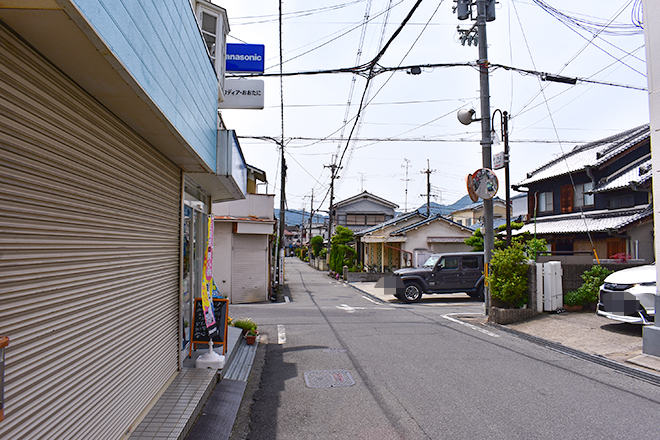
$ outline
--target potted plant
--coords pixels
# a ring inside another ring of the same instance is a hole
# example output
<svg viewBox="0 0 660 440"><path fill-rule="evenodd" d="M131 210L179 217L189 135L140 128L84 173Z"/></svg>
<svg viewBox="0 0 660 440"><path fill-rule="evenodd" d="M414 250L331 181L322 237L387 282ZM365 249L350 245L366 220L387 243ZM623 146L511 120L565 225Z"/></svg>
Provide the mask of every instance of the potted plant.
<svg viewBox="0 0 660 440"><path fill-rule="evenodd" d="M254 345L256 338L259 334L260 333L256 330L250 329L252 330L248 330L244 337L245 337L247 345Z"/></svg>
<svg viewBox="0 0 660 440"><path fill-rule="evenodd" d="M257 325L252 318L239 318L232 321L232 325L237 328L241 328L244 336L250 331L257 331Z"/></svg>
<svg viewBox="0 0 660 440"><path fill-rule="evenodd" d="M584 296L581 292L575 291L569 291L563 296L564 309L569 312L574 312L581 311L584 304L586 304Z"/></svg>

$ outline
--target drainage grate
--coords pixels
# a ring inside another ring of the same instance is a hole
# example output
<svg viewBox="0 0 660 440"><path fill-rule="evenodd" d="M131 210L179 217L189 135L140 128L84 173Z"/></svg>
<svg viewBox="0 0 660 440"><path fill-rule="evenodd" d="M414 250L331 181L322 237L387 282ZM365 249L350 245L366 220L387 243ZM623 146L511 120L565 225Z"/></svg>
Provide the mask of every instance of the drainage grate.
<svg viewBox="0 0 660 440"><path fill-rule="evenodd" d="M343 348L327 348L322 350L324 351L322 352L336 354L345 353L347 350Z"/></svg>
<svg viewBox="0 0 660 440"><path fill-rule="evenodd" d="M347 370L343 370L318 370L305 372L304 375L306 385L311 388L340 387L346 387L355 385L355 381Z"/></svg>

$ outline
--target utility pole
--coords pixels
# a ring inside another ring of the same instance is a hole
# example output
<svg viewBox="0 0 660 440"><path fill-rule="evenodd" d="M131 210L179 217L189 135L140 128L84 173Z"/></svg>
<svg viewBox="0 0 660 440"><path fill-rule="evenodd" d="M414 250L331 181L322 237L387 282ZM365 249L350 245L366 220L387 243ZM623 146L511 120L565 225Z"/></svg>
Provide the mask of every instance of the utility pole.
<svg viewBox="0 0 660 440"><path fill-rule="evenodd" d="M301 249L304 242L304 235L305 227L304 223L305 219L305 207L303 203L302 212L302 219L301 224L299 230L300 241Z"/></svg>
<svg viewBox="0 0 660 440"><path fill-rule="evenodd" d="M284 277L283 273L284 269L284 245L283 240L284 236L285 224L286 195L285 191L286 173L287 167L285 162L283 141L280 145L282 166L281 171L281 183L279 221L278 247L277 262L278 285L281 287L284 281Z"/></svg>
<svg viewBox="0 0 660 440"><path fill-rule="evenodd" d="M331 249L331 240L332 234L333 216L334 194L334 180L339 177L337 174L338 170L342 168L334 163L334 156L333 158L333 163L329 165L324 165L324 168L330 168L331 172L330 195L329 215L328 228L327 258L329 258Z"/></svg>
<svg viewBox="0 0 660 440"><path fill-rule="evenodd" d="M408 187L408 181L412 180L413 179L408 179L408 169L410 166L411 161L409 159L405 158L404 157L405 164L400 166L406 169L406 175L405 179L403 179L405 183L405 195L404 212L407 212L407 207Z"/></svg>
<svg viewBox="0 0 660 440"><path fill-rule="evenodd" d="M427 193L425 194L420 195L422 196L426 196L427 200L426 207L426 213L427 217L430 217L430 206L431 190L430 175L436 171L437 170L431 170L429 161L427 158L427 169L420 172L427 175Z"/></svg>
<svg viewBox="0 0 660 440"><path fill-rule="evenodd" d="M476 6L476 24L468 30L459 30L461 43L470 45L474 43L478 44L479 57L477 63L479 67L480 81L480 99L481 115L480 119L482 132L481 144L482 148L482 167L488 169L492 168L491 144L492 146L491 129L489 81L488 75L489 67L487 45L486 22L495 20L495 0L457 0L456 10L459 20L465 20L473 17L473 6ZM484 240L485 270L488 272L494 246L493 217L493 199L484 199L484 223L483 232ZM488 315L491 301L490 289L485 288L485 313ZM475 37L474 32L475 25L477 32Z"/></svg>
<svg viewBox="0 0 660 440"><path fill-rule="evenodd" d="M313 205L314 203L314 191L312 187L311 203L310 204L310 216L309 235L309 241L311 245L312 231L312 226L314 215Z"/></svg>

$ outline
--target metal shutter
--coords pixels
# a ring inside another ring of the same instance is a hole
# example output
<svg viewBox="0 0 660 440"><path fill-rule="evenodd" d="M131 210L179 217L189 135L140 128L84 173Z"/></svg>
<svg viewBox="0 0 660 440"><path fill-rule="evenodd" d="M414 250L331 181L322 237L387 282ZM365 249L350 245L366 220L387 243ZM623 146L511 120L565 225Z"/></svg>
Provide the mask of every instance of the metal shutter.
<svg viewBox="0 0 660 440"><path fill-rule="evenodd" d="M268 296L267 283L267 244L268 236L255 234L233 234L234 239L232 254L233 254L231 303L235 304L266 301Z"/></svg>
<svg viewBox="0 0 660 440"><path fill-rule="evenodd" d="M44 59L0 25L0 333L12 339L6 353L5 382L5 420L0 423L0 438L87 439L119 439L178 369L179 242L181 198L181 173L178 168Z"/></svg>

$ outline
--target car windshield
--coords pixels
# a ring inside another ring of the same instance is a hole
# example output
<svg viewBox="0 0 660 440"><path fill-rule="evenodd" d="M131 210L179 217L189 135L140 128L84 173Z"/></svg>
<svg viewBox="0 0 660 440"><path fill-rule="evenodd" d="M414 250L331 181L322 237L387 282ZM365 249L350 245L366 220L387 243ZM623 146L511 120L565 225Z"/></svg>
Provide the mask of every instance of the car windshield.
<svg viewBox="0 0 660 440"><path fill-rule="evenodd" d="M429 257L424 264L423 267L432 268L433 268L440 257L441 256L435 255Z"/></svg>

